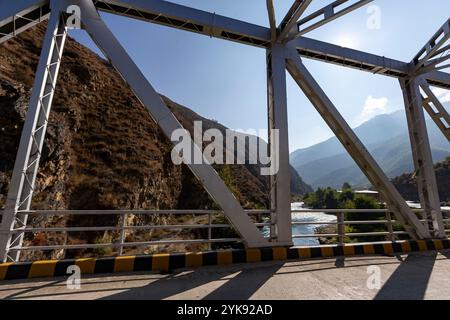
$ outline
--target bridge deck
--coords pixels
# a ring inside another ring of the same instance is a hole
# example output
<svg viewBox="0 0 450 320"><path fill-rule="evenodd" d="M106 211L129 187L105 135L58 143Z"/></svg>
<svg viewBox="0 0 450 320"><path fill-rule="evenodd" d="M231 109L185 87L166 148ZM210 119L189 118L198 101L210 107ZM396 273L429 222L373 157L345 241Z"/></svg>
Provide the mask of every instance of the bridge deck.
<svg viewBox="0 0 450 320"><path fill-rule="evenodd" d="M64 278L7 281L0 283L0 298L5 299L450 299L450 250L444 250L439 253L431 252L415 253L393 257L382 256L368 257L352 257L290 262L270 262L224 266L205 267L193 270L179 270L173 274L164 275L152 273L138 273L104 277L92 276L83 276L81 290L70 290L66 288L66 282ZM369 266L378 266L381 271L381 289L368 289L367 284Z"/></svg>

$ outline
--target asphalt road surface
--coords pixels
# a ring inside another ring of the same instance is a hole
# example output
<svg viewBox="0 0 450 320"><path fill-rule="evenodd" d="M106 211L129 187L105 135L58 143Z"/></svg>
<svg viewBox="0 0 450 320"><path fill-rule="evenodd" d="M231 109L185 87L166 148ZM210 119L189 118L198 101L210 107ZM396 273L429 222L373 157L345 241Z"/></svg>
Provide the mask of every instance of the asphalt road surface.
<svg viewBox="0 0 450 320"><path fill-rule="evenodd" d="M324 259L282 263L274 262L246 264L218 267L207 267L191 270L178 270L174 273L165 275L150 273L119 274L100 276L83 276L80 289L67 289L66 278L58 278L6 281L0 282L0 298L5 299L187 299L418 299L450 299L450 251L442 251L441 253L427 252L391 257L382 256L374 257L359 257L332 259Z"/></svg>

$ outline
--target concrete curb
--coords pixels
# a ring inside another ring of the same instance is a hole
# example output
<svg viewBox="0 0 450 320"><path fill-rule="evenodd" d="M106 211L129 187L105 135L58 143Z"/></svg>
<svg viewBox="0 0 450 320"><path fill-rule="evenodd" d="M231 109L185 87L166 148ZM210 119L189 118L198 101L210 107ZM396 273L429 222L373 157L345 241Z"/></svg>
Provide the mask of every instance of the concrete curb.
<svg viewBox="0 0 450 320"><path fill-rule="evenodd" d="M267 261L282 261L317 258L366 255L388 255L422 251L434 251L446 249L450 249L450 240L420 240L416 241L382 242L371 244L364 244L340 246L336 245L315 247L300 247L292 248L280 247L253 249L226 250L192 253L159 254L140 256L128 256L101 258L86 258L67 260L53 260L18 263L6 263L0 264L0 280L8 280L34 278L68 276L67 268L72 265L80 267L82 274L100 274L124 272L153 271L165 272L176 269L216 265L224 265L240 263L249 263Z"/></svg>

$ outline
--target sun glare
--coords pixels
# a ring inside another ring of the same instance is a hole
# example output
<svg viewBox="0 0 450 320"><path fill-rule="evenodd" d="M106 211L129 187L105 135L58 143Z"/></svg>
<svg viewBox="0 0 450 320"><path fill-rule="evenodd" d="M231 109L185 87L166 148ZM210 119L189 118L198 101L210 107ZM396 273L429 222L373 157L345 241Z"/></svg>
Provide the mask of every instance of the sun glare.
<svg viewBox="0 0 450 320"><path fill-rule="evenodd" d="M356 48L358 44L358 41L353 36L346 34L341 34L336 37L335 43L340 46L350 48Z"/></svg>

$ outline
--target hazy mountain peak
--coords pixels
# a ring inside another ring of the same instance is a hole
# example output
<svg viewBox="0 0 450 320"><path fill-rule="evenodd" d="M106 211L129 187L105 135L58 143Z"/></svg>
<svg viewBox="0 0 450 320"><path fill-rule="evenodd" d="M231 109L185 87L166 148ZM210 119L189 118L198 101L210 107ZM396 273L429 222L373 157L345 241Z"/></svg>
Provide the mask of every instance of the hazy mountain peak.
<svg viewBox="0 0 450 320"><path fill-rule="evenodd" d="M403 173L413 171L413 166L406 116L404 110L399 110L392 113L379 115L356 127L354 131L365 145L388 175L392 178ZM290 159L291 163L307 183L315 187L320 186L324 187L329 186L339 187L345 182L349 182L354 185L367 186L368 181L342 146L335 136L325 141L307 148L297 150L291 153ZM431 119L426 121L431 143L434 162L440 161L450 154L450 145Z"/></svg>

